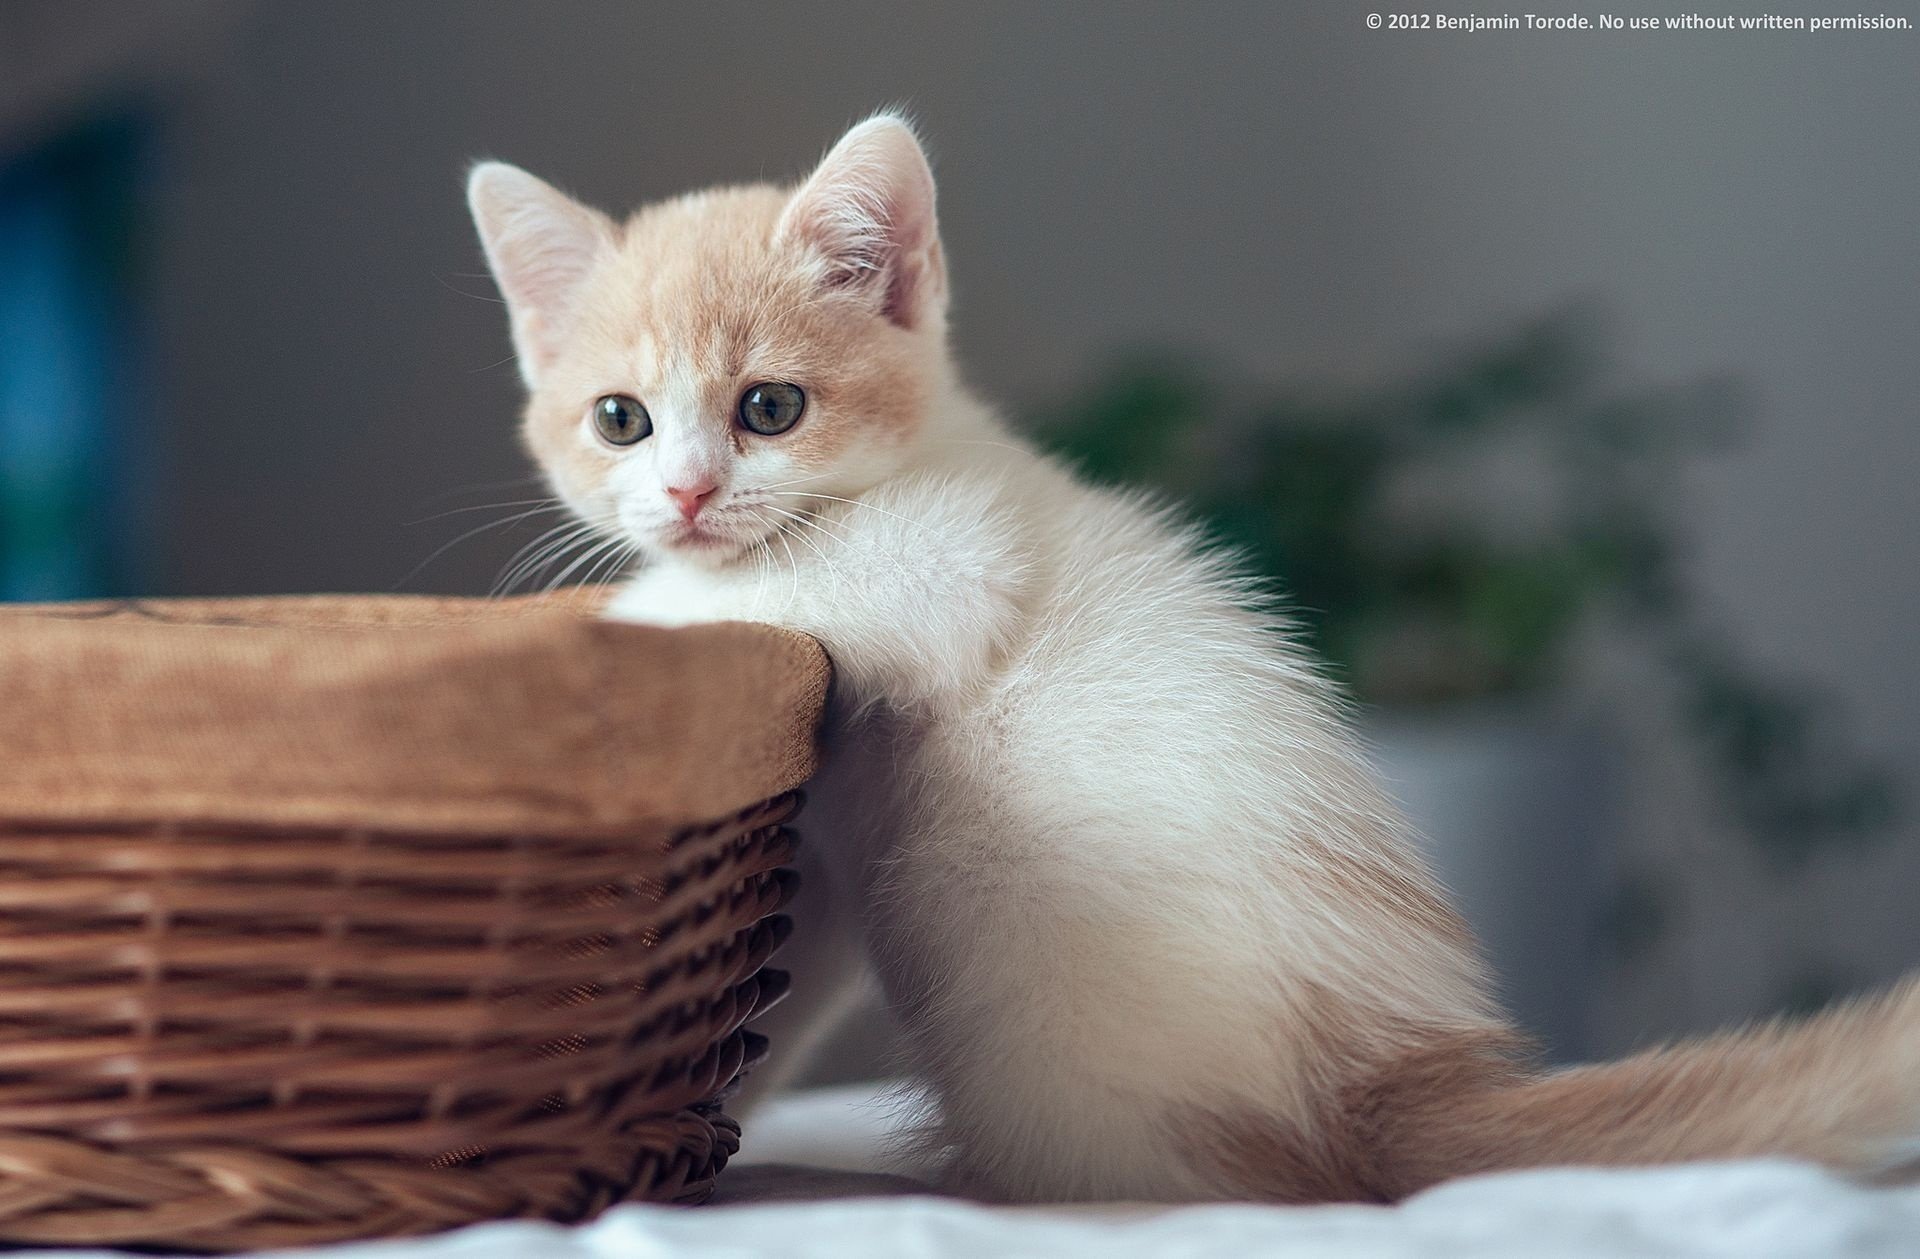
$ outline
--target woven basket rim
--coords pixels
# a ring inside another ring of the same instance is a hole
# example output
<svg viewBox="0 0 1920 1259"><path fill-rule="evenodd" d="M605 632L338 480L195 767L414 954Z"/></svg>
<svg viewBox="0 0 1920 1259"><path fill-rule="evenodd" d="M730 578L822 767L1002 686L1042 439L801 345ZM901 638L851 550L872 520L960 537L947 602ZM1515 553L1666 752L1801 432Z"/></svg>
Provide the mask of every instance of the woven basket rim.
<svg viewBox="0 0 1920 1259"><path fill-rule="evenodd" d="M590 839L719 816L798 786L818 765L816 734L831 674L823 650L806 636L764 625L725 623L664 630L591 617L598 601L569 593L516 600L317 596L0 606L0 822L53 827L185 825L356 828L449 835L537 834Z"/></svg>

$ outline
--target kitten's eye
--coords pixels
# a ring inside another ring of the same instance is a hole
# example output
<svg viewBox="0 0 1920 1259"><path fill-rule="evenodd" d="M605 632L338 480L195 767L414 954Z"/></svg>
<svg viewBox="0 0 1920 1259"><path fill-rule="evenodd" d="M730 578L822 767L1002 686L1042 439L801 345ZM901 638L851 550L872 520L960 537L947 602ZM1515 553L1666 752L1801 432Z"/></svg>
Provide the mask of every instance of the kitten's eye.
<svg viewBox="0 0 1920 1259"><path fill-rule="evenodd" d="M593 418L598 435L611 446L626 446L634 444L651 435L653 428L649 414L637 399L626 395L607 395L596 401L593 410Z"/></svg>
<svg viewBox="0 0 1920 1259"><path fill-rule="evenodd" d="M751 387L742 395L738 410L740 421L745 428L757 434L770 436L785 432L797 423L804 409L806 400L804 392L794 385L776 382L764 382Z"/></svg>

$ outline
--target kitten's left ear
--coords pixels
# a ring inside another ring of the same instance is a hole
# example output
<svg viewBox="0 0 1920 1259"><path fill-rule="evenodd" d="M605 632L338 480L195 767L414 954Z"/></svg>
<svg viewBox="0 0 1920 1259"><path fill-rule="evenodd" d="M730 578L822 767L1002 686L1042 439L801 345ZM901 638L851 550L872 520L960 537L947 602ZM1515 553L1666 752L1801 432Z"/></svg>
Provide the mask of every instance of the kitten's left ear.
<svg viewBox="0 0 1920 1259"><path fill-rule="evenodd" d="M892 323L911 330L944 313L947 292L935 211L935 185L924 151L907 121L894 114L880 114L856 126L839 141L791 199L782 214L777 235L807 245L824 263L823 284L863 295Z"/></svg>
<svg viewBox="0 0 1920 1259"><path fill-rule="evenodd" d="M468 203L491 269L509 308L514 345L522 375L529 389L537 388L537 377L555 361L579 313L580 292L593 269L612 249L616 231L611 220L515 166L485 161L473 168L468 181Z"/></svg>

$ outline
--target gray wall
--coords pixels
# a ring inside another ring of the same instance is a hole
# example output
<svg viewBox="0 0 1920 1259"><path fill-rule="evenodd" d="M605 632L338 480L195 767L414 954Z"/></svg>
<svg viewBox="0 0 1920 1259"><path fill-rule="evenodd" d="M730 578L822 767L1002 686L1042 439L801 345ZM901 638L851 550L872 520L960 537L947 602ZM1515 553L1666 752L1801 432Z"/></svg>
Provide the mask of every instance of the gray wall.
<svg viewBox="0 0 1920 1259"><path fill-rule="evenodd" d="M1759 659L1830 688L1862 739L1908 774L1920 760L1915 471L1920 465L1919 34L1397 34L1363 29L1363 5L1200 4L460 4L412 2L241 6L184 88L159 205L158 319L172 494L156 527L159 587L193 592L388 588L466 517L407 527L446 505L526 497L512 486L436 500L442 492L524 475L511 435L518 386L460 202L462 167L478 155L513 159L606 206L621 206L708 182L797 174L844 125L883 101L910 105L934 145L957 295L957 334L974 380L1016 403L1067 388L1116 343L1189 345L1271 379L1376 381L1508 321L1583 299L1612 315L1628 377L1652 382L1723 371L1745 381L1757 406L1752 440L1687 483L1693 580ZM1817 940L1849 975L1872 980L1920 960L1920 832L1863 861L1831 860L1789 888L1767 882L1740 847L1650 785L1641 840L1694 869L1707 898L1622 1004L1634 1028L1704 1021L1764 1006L1770 941ZM432 564L410 589L481 590L510 548L480 537Z"/></svg>

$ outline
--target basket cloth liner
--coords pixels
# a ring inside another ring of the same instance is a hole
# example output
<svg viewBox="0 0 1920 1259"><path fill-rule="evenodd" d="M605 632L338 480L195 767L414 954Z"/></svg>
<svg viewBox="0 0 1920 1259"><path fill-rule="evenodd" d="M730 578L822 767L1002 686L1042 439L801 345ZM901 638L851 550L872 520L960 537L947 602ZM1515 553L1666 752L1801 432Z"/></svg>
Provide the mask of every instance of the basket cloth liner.
<svg viewBox="0 0 1920 1259"><path fill-rule="evenodd" d="M806 636L758 625L720 624L671 631L595 620L592 596L565 593L490 601L385 595L0 606L0 817L46 823L365 827L456 834L598 835L716 816L794 787L815 767L811 728L829 679L826 658Z"/></svg>

